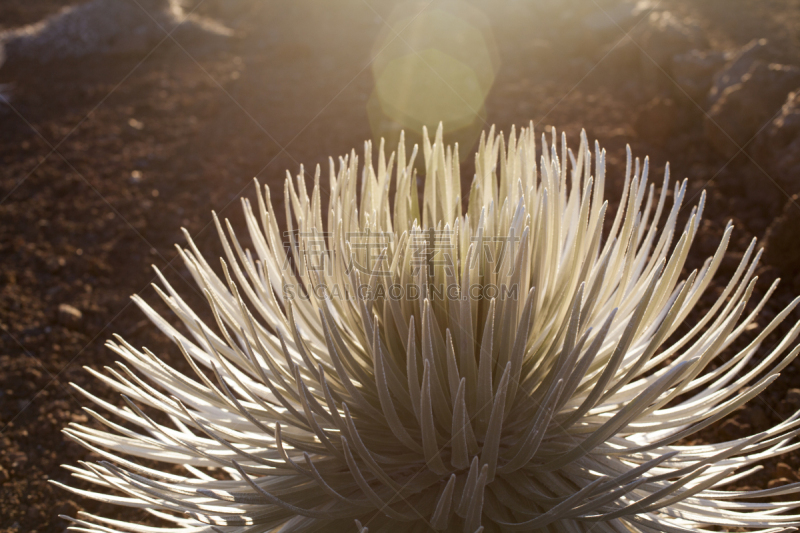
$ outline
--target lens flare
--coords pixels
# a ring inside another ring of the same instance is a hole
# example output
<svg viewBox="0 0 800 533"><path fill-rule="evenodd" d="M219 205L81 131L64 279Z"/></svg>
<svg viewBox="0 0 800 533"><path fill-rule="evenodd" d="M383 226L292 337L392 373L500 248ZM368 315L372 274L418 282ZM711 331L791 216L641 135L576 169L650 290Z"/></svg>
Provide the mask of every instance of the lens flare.
<svg viewBox="0 0 800 533"><path fill-rule="evenodd" d="M375 139L384 138L392 145L398 141L400 130L420 132L423 126L433 130L439 122L443 123L446 142L456 142L468 150L478 138L486 120L485 102L494 82L499 65L499 58L488 21L482 12L463 1L456 1L434 6L412 2L397 5L385 23L386 27L374 44L372 69L375 87L368 103L368 114ZM421 142L416 133L409 140Z"/></svg>

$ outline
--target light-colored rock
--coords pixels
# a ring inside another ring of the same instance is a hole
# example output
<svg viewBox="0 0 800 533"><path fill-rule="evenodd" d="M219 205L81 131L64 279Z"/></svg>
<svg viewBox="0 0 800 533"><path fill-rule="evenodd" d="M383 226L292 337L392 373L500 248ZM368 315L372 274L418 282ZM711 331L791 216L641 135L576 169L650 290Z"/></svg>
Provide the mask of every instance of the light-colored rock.
<svg viewBox="0 0 800 533"><path fill-rule="evenodd" d="M787 463L783 462L779 462L776 466L775 470L777 477L779 477L791 479L795 477L795 474L792 468Z"/></svg>
<svg viewBox="0 0 800 533"><path fill-rule="evenodd" d="M713 106L727 88L740 82L742 77L749 72L752 66L755 61L767 61L769 52L767 39L763 38L753 40L738 50L727 53L725 57L726 63L724 67L714 75L713 83L708 96L709 107Z"/></svg>
<svg viewBox="0 0 800 533"><path fill-rule="evenodd" d="M673 56L672 61L672 75L679 88L679 92L687 96L700 105L704 104L707 94L712 86L714 75L725 62L725 54L718 51L693 49L687 52Z"/></svg>
<svg viewBox="0 0 800 533"><path fill-rule="evenodd" d="M652 8L652 2L649 0L627 0L607 6L600 4L581 19L581 26L587 31L595 35L600 35L604 37L610 34L617 34L622 35L638 17Z"/></svg>
<svg viewBox="0 0 800 533"><path fill-rule="evenodd" d="M791 480L790 480L786 478L778 478L774 479L771 479L768 483L768 489L771 489L783 486L783 485L787 485L791 483Z"/></svg>
<svg viewBox="0 0 800 533"><path fill-rule="evenodd" d="M186 16L177 0L92 0L86 3L65 8L56 14L34 24L0 33L0 43L4 51L4 59L8 62L30 60L45 62L67 58L78 58L93 54L122 54L147 52L171 31L176 39L184 38L199 34L230 35L230 30L212 21L191 15Z"/></svg>
<svg viewBox="0 0 800 533"><path fill-rule="evenodd" d="M796 91L789 93L786 100L781 109L781 111L773 121L768 130L768 136L774 142L779 143L779 146L784 147L790 143L800 138L800 86Z"/></svg>
<svg viewBox="0 0 800 533"><path fill-rule="evenodd" d="M779 113L772 122L758 138L754 151L754 155L761 164L766 167L771 174L789 194L800 193L800 85L796 91L789 93Z"/></svg>
<svg viewBox="0 0 800 533"><path fill-rule="evenodd" d="M731 156L737 153L740 147L745 148L762 129L769 123L785 101L788 93L800 86L800 67L755 61L748 72L742 76L739 82L726 87L709 111L705 121L706 136L714 147L724 155Z"/></svg>
<svg viewBox="0 0 800 533"><path fill-rule="evenodd" d="M83 316L80 310L71 305L63 303L58 306L58 322L62 325L71 329L77 329L82 325Z"/></svg>
<svg viewBox="0 0 800 533"><path fill-rule="evenodd" d="M786 392L785 400L791 405L796 406L800 406L800 388L791 388Z"/></svg>
<svg viewBox="0 0 800 533"><path fill-rule="evenodd" d="M703 49L708 47L708 42L701 28L692 21L682 19L668 11L654 11L648 16L648 20L639 25L634 31L634 37L643 50L642 64L643 70L648 71L660 67L668 72L671 72L671 61L674 56L685 53L693 49Z"/></svg>

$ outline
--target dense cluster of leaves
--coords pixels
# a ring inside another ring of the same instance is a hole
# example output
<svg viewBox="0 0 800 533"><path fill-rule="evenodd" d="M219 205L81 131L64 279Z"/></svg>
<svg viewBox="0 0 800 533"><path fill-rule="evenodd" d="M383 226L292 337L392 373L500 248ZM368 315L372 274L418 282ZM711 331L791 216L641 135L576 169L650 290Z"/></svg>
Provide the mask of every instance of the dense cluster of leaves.
<svg viewBox="0 0 800 533"><path fill-rule="evenodd" d="M670 184L668 166L660 190L649 183L649 163L629 156L620 204L606 235L605 152L582 137L576 154L554 130L538 151L532 126L504 137L491 131L480 140L466 214L462 209L458 148L444 146L440 127L432 143L426 131L422 148L426 180L420 206L414 163L418 147L407 155L403 140L387 160L382 144L375 162L368 142L361 167L355 152L330 164L327 209L324 217L319 167L309 196L303 176L286 180L283 199L289 243L282 240L269 188L258 188L258 204L242 200L252 250L242 247L230 224L216 224L226 252L220 269L214 270L191 241L180 254L206 297L217 323L205 324L163 277L159 294L185 327L179 331L138 297L135 302L183 353L196 375L183 375L155 354L118 339L108 344L125 362L96 377L123 394L127 405L120 408L81 390L90 400L124 422L87 410L107 431L72 424L65 433L104 459L69 469L97 489L68 489L102 501L143 508L172 524L153 529L86 514L72 520L74 531L282 532L341 531L639 531L695 532L710 526L778 531L797 523L799 502L771 502L764 497L800 492L800 484L752 492L724 491L720 487L753 471L757 462L793 450L800 423L796 415L768 431L745 439L695 446L677 442L718 421L763 391L798 354L798 324L765 356L758 350L764 340L798 303L796 299L738 353L727 348L751 326L775 287L746 313L759 255L752 244L713 306L681 336L673 335L708 289L724 255L732 229L729 225L714 256L682 280L681 271L700 224L704 198L694 207L682 232L676 227L687 183ZM184 466L184 475L142 466L135 457Z"/></svg>

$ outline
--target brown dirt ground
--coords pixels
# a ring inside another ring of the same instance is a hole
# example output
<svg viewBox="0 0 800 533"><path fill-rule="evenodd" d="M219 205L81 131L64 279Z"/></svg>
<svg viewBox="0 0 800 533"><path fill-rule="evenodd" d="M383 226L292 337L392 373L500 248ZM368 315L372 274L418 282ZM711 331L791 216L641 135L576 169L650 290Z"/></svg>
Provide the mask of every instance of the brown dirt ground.
<svg viewBox="0 0 800 533"><path fill-rule="evenodd" d="M115 332L137 345L179 356L129 301L134 292L154 303L152 262L195 304L204 305L173 249L185 226L209 257L220 252L210 215L212 209L240 224L237 197L253 194L252 177L279 186L287 168L295 172L300 162L309 167L360 146L371 134L365 105L373 84L368 61L383 22L364 3L355 2L332 13L319 14L320 2L278 3L259 9L241 1L228 5L210 1L197 10L237 27L237 36L221 46L165 41L151 54L89 58L46 65L28 64L0 69L0 83L14 83L13 110L0 107L0 364L0 532L61 532L66 524L56 516L81 510L135 520L140 514L75 498L46 482L69 479L60 464L91 458L81 447L65 440L59 430L69 422L86 420L70 381L119 401L80 367L112 365L114 358L102 343ZM488 12L502 63L486 104L487 120L502 129L533 119L539 127L553 123L575 140L582 126L608 149L612 189L619 186L626 141L637 155L649 154L657 169L670 160L675 178L689 177L693 201L703 187L709 194L703 229L689 262L693 269L713 250L726 222L733 218L737 230L719 279L729 275L752 237L760 238L786 199L774 190L757 199L744 193L743 180L763 180L765 190L772 186L744 155L730 161L714 152L703 136L702 111L679 94L671 94L677 112L669 134L648 136L636 130L637 119L650 97L626 56L601 52L621 36L613 34L600 43L571 32L554 7L534 11L520 2ZM757 37L769 37L782 61L800 65L800 8L797 1L733 0L663 0L663 6L698 19L715 48L730 49ZM794 409L783 397L799 378L797 362L759 399L733 417L736 423L705 432L697 438L709 440L741 431L758 431L778 422ZM6 28L37 21L66 3L53 0L0 2L0 24ZM761 326L800 291L800 276L783 284L759 320ZM56 311L60 303L69 303L84 313L79 327L60 326ZM762 488L777 475L775 460L746 482ZM761 294L778 273L768 264L761 267ZM800 453L784 458L796 480ZM375 11L386 17L390 1L373 2ZM135 169L144 176L138 184L128 178ZM128 125L133 118L145 125L139 130Z"/></svg>

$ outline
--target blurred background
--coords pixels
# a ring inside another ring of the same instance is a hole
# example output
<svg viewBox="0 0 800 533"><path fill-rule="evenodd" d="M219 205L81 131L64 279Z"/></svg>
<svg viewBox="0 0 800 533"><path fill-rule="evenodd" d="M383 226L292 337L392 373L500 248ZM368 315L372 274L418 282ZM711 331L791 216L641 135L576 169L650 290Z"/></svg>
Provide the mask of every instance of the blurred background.
<svg viewBox="0 0 800 533"><path fill-rule="evenodd" d="M428 0L405 2L382 0L91 0L3 0L0 4L0 308L0 532L61 532L66 524L56 516L84 510L130 520L144 520L137 510L113 509L68 495L46 482L69 479L60 465L89 457L82 448L63 439L59 429L72 421L87 421L70 381L115 401L119 400L80 367L102 368L115 360L102 343L115 332L176 362L179 356L129 301L134 292L155 304L152 263L199 309L205 305L173 249L185 227L210 259L221 252L211 216L212 209L241 229L239 196L254 196L252 177L270 185L280 211L285 171L313 176L314 167L355 149L363 157L364 141L384 139L392 151L403 128L409 145L419 141L421 129L443 123L447 142L458 142L466 184L473 174L471 155L481 132L493 125L504 131L533 122L540 133L555 125L576 145L581 128L608 150L608 195L613 203L620 194L627 142L638 156L650 155L655 183L661 183L664 164L670 160L673 179L690 178L690 206L705 189L709 200L688 268L697 268L715 249L728 219L737 227L713 293L721 290L753 236L766 247L755 301L778 276L784 281L762 316L761 327L800 290L800 204L800 35L800 0ZM800 407L797 363L759 399L698 439L735 438L772 426ZM799 454L768 463L763 471L740 482L740 486L773 486L798 480Z"/></svg>

